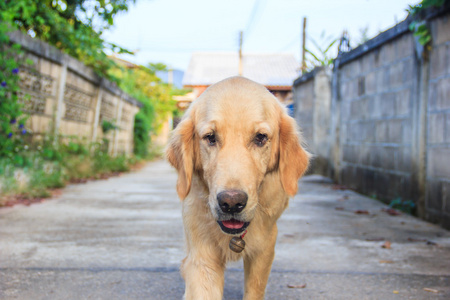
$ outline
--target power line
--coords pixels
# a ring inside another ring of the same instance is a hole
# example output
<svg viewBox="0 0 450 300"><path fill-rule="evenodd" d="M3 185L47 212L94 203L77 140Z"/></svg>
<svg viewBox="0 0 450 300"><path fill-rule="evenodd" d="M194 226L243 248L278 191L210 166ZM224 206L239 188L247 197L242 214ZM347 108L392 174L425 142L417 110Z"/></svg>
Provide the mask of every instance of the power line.
<svg viewBox="0 0 450 300"><path fill-rule="evenodd" d="M282 52L289 48L296 43L299 42L299 34L295 34L297 35L287 44L283 47L278 50L278 52Z"/></svg>
<svg viewBox="0 0 450 300"><path fill-rule="evenodd" d="M254 24L256 23L256 18L260 16L262 11L263 11L265 6L267 2L267 0L255 0L255 2L250 16L246 27L244 31L245 36L245 40L247 40L250 35L252 29ZM262 2L262 6L261 4ZM261 6L261 10L260 8Z"/></svg>

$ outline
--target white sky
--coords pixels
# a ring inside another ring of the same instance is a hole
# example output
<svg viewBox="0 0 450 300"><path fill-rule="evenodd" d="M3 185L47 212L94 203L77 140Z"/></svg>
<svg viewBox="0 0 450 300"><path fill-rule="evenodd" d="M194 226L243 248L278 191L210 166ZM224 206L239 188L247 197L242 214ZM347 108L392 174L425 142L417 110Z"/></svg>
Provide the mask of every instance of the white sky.
<svg viewBox="0 0 450 300"><path fill-rule="evenodd" d="M122 56L122 58L143 65L160 62L177 69L186 70L192 52L205 51L237 51L239 31L244 30L243 51L253 53L292 53L300 61L302 17L307 17L307 35L319 42L321 34L324 30L327 36L339 37L346 28L353 43L361 37L360 30L368 26L368 36L372 37L404 20L407 15L406 10L409 4L415 4L421 0L214 0L137 0L136 4L131 4L128 12L116 16L114 26L102 35L105 39L130 50L139 50L135 56ZM306 46L312 48L311 42L307 41Z"/></svg>

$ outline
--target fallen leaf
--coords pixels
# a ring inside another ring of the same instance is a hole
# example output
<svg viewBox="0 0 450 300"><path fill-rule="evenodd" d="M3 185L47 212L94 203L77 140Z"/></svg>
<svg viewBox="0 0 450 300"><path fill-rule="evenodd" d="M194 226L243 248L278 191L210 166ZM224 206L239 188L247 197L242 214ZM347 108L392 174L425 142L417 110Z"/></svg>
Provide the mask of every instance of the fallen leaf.
<svg viewBox="0 0 450 300"><path fill-rule="evenodd" d="M387 249L391 249L391 242L389 241L385 241L385 243L380 247Z"/></svg>
<svg viewBox="0 0 450 300"><path fill-rule="evenodd" d="M344 207L335 207L335 210L344 210Z"/></svg>
<svg viewBox="0 0 450 300"><path fill-rule="evenodd" d="M395 263L393 261L389 260L380 260L379 263L384 264L390 264Z"/></svg>
<svg viewBox="0 0 450 300"><path fill-rule="evenodd" d="M398 210L391 208L382 208L381 210L386 213L392 216L396 216L401 215L401 211L400 213Z"/></svg>
<svg viewBox="0 0 450 300"><path fill-rule="evenodd" d="M439 290L428 288L423 288L424 291L435 293L439 293Z"/></svg>
<svg viewBox="0 0 450 300"><path fill-rule="evenodd" d="M298 285L289 285L288 283L287 287L290 288L301 288L302 289L306 287L306 284Z"/></svg>
<svg viewBox="0 0 450 300"><path fill-rule="evenodd" d="M366 210L357 210L356 209L355 214L363 214L367 215L370 213Z"/></svg>
<svg viewBox="0 0 450 300"><path fill-rule="evenodd" d="M395 294L399 294L399 291L395 290L392 292Z"/></svg>
<svg viewBox="0 0 450 300"><path fill-rule="evenodd" d="M427 240L426 239L422 239L408 238L408 241L413 242L426 242Z"/></svg>

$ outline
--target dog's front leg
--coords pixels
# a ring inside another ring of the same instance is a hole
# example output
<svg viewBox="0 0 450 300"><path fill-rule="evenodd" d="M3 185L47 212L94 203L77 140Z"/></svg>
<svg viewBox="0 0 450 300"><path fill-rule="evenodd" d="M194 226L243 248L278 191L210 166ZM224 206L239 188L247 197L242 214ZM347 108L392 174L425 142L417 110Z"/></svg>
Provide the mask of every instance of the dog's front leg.
<svg viewBox="0 0 450 300"><path fill-rule="evenodd" d="M251 257L244 256L245 284L244 300L259 300L264 299L265 291L268 280L270 274L275 252L275 245L277 234L277 229L275 225L270 235L266 237L266 243L261 243L265 247L258 249L257 253L253 253Z"/></svg>
<svg viewBox="0 0 450 300"><path fill-rule="evenodd" d="M181 271L183 277L185 281L185 294L184 296L186 300L221 300L223 295L224 281L224 275L225 265L215 257L207 255L209 251L196 251L198 255L191 253L183 260Z"/></svg>

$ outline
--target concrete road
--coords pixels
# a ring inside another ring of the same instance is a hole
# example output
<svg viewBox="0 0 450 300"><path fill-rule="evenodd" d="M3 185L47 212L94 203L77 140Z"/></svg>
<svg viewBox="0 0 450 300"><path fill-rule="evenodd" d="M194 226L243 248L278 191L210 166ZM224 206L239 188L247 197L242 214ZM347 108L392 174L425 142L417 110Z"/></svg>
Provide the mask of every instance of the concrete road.
<svg viewBox="0 0 450 300"><path fill-rule="evenodd" d="M157 161L149 164L140 171L105 180L70 186L57 198L27 207L21 206L0 209L0 299L182 299L184 285L178 269L183 256L183 236L180 207L175 191L176 174L164 161ZM275 259L265 299L450 299L450 232L406 215L392 216L382 211L385 206L378 202L348 190L336 190L325 178L310 175L301 181L300 192L291 202L290 207L279 221L279 233ZM242 262L231 264L227 270L224 299L241 299L243 292Z"/></svg>

